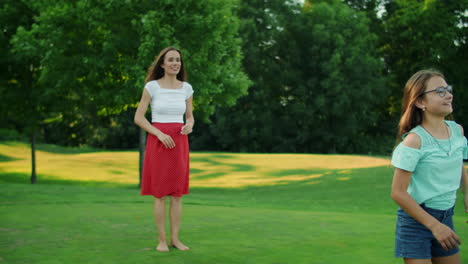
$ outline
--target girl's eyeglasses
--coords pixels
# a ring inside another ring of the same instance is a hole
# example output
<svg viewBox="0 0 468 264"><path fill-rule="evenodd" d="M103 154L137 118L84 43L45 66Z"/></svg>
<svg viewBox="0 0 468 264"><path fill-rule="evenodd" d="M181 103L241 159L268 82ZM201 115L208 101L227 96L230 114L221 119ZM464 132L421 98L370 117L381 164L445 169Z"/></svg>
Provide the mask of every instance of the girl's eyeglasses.
<svg viewBox="0 0 468 264"><path fill-rule="evenodd" d="M453 94L453 89L451 85L450 85L443 87L439 87L433 90L427 91L419 95L421 96L427 93L434 92L436 92L440 97L444 97L446 94L446 92L450 92L448 93Z"/></svg>

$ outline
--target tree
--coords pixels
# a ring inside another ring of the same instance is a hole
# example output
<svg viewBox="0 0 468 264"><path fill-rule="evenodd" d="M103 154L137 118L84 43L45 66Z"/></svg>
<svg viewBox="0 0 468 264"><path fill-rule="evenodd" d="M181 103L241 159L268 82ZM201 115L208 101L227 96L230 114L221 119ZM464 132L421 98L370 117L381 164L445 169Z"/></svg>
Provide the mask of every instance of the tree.
<svg viewBox="0 0 468 264"><path fill-rule="evenodd" d="M12 42L18 32L23 32L27 29L31 28L33 24L33 18L37 13L37 9L29 5L27 1L4 1L0 10L0 22L2 26L0 36L0 48L3 55L0 59L0 94L2 94L2 104L0 104L0 121L4 127L16 130L29 135L31 146L31 183L36 183L35 143L40 119L43 114L43 109L47 106L39 96L41 93L42 88L38 83L39 57L32 54L27 50L23 53L19 54L15 53L15 47Z"/></svg>
<svg viewBox="0 0 468 264"><path fill-rule="evenodd" d="M281 125L275 122L281 111L280 101L284 93L283 86L285 75L285 70L279 59L281 55L284 43L279 42L280 36L285 34L286 23L296 17L300 6L291 1L243 0L238 11L241 22L240 32L244 39L242 49L244 53L243 66L249 76L253 81L253 85L250 89L248 95L240 99L234 107L225 107L216 112L213 118L213 122L208 131L212 133L216 141L207 139L206 142L212 144L212 148L233 151L241 151L266 152L275 151L275 142L281 141L282 134Z"/></svg>
<svg viewBox="0 0 468 264"><path fill-rule="evenodd" d="M466 11L468 7L468 0L454 1L438 1L426 0L424 1L392 1L386 4L386 11L383 16L384 30L381 37L382 41L382 51L384 55L387 71L390 75L391 79L390 85L391 93L389 100L389 108L392 114L397 117L400 113L400 100L405 82L414 73L425 68L435 68L440 70L445 74L448 81L455 86L455 117L463 123L468 122L468 112L465 108L461 107L462 103L468 99L468 92L462 88L468 80L466 73L467 69L466 63L467 55L467 24Z"/></svg>
<svg viewBox="0 0 468 264"><path fill-rule="evenodd" d="M268 4L264 1L245 1L240 13L243 20L243 35L246 36L244 66L255 83L248 96L241 99L234 109L223 110L216 115L215 124L212 129L223 149L243 151L280 152L368 152L378 144L369 145L370 138L378 142L378 137L371 134L372 130L379 126L379 113L373 110L386 101L386 91L383 80L380 76L383 70L383 66L377 55L377 40L375 35L369 32L369 21L363 14L352 9L339 1L316 1L307 4L301 9L291 3L286 2L278 5Z"/></svg>
<svg viewBox="0 0 468 264"><path fill-rule="evenodd" d="M47 102L47 107L41 112L47 115L46 120L55 122L62 128L64 123L70 128L67 139L84 138L96 130L103 116L117 115L131 107L135 107L141 95L146 69L160 50L164 47L171 45L180 46L185 58L191 82L195 89L195 112L203 121L220 105L232 105L239 96L246 93L249 80L239 67L242 57L238 35L238 19L231 13L236 1L117 1L105 2L93 0L71 1L48 1L28 3L39 11L30 29L20 28L13 38L12 43L16 54L31 58L38 58L39 63L38 80L40 87L45 87L40 94ZM201 35L205 41L199 41ZM78 130L82 135L75 135Z"/></svg>
<svg viewBox="0 0 468 264"><path fill-rule="evenodd" d="M368 133L371 128L379 126L379 115L374 110L378 105L385 101L386 89L380 76L384 65L379 61L376 48L377 40L376 36L369 32L369 21L363 14L352 9L339 1L319 1L311 4L303 10L303 17L289 31L297 43L290 58L295 59L289 68L299 72L299 77L292 83L287 107L289 115L293 117L290 127L298 132L296 138L303 151L336 152L356 153L369 151L369 141L379 139Z"/></svg>

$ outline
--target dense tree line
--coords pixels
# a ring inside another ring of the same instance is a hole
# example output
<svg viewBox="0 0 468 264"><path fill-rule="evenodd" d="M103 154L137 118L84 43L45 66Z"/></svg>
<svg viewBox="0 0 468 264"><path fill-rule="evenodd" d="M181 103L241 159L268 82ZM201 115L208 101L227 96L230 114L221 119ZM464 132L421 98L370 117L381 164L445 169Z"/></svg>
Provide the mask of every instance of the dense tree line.
<svg viewBox="0 0 468 264"><path fill-rule="evenodd" d="M239 100L235 107L221 109L215 114L213 123L210 127L219 149L230 151L281 152L344 152L349 153L363 151L373 135L369 132L378 125L379 113L375 109L385 102L388 93L382 80L383 64L378 58L377 49L377 37L369 31L369 20L361 13L338 1L328 1L302 6L295 6L291 3L277 1L277 6L265 1L252 0L239 11L242 22L241 35L248 38L243 47L245 52L244 67L254 84L250 89L249 95Z"/></svg>
<svg viewBox="0 0 468 264"><path fill-rule="evenodd" d="M103 1L91 0L63 1L4 0L0 9L0 48L3 55L0 60L1 124L1 139L24 137L62 145L87 145L109 148L138 148L139 131L132 121L135 107L142 90L145 71L158 51L166 46L173 45L180 47L186 60L190 83L194 86L195 117L198 121L191 137L192 149L252 152L370 153L388 154L394 143L403 85L412 73L423 68L440 68L456 91L454 118L461 124L468 124L468 111L462 104L468 100L467 82L467 16L468 0L447 1L437 0L319 0L300 2L294 0L170 1Z"/></svg>
<svg viewBox="0 0 468 264"><path fill-rule="evenodd" d="M423 68L435 68L441 70L455 89L454 117L460 124L467 124L468 117L463 104L468 98L468 90L463 88L467 83L467 31L468 27L466 13L468 1L388 1L382 0L306 1L304 6L294 5L294 1L280 1L244 0L238 13L241 20L241 36L243 36L244 68L253 82L248 95L241 98L234 107L220 109L212 118L212 123L198 129L192 139L199 149L252 152L370 153L389 154L393 147L400 110L403 85L413 73Z"/></svg>

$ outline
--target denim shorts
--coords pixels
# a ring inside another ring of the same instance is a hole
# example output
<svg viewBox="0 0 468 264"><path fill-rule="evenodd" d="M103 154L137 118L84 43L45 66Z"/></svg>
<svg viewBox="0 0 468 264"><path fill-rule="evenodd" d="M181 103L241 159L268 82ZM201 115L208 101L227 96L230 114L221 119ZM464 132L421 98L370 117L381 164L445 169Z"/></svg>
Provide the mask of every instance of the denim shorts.
<svg viewBox="0 0 468 264"><path fill-rule="evenodd" d="M459 252L459 247L446 251L435 238L430 230L410 216L406 212L400 208L397 213L398 216L396 226L395 253L395 257L401 257L413 259L430 259L434 257L442 257L454 255ZM420 205L425 211L442 223L454 230L452 217L454 213L453 207L447 210L439 210L426 207L424 203Z"/></svg>

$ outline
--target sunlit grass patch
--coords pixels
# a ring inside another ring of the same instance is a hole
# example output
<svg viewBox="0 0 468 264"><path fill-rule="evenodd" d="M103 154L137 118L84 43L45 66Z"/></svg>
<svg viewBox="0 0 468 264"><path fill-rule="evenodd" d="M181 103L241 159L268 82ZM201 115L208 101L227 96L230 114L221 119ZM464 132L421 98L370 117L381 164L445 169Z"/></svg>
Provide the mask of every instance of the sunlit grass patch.
<svg viewBox="0 0 468 264"><path fill-rule="evenodd" d="M340 177L336 179L343 181L346 181L352 179L349 177Z"/></svg>
<svg viewBox="0 0 468 264"><path fill-rule="evenodd" d="M233 188L252 186L261 186L313 181L317 183L317 178L334 177L339 173L342 181L354 169L384 166L389 164L388 159L353 155L282 154L190 153L191 173L191 187L210 187ZM46 146L36 152L38 180L46 178L50 180L78 181L89 182L107 182L117 184L138 184L138 151L115 151L109 152L92 149L86 149L85 153L78 153L75 148L69 151L63 147ZM13 175L25 175L31 172L30 150L27 144L11 142L0 144L0 173L8 176L10 180Z"/></svg>
<svg viewBox="0 0 468 264"><path fill-rule="evenodd" d="M308 170L302 169L289 169L285 170L277 170L267 173L268 176L274 176L278 177L278 176L297 175L302 175L319 174L323 174L328 171L327 170L319 169L312 169Z"/></svg>
<svg viewBox="0 0 468 264"><path fill-rule="evenodd" d="M191 186L208 187L232 187L261 186L281 184L285 184L293 182L312 180L329 175L340 174L347 174L351 173L352 169L376 167L389 165L388 159L363 156L347 155L327 155L305 154L225 154L227 155L219 154L214 155L206 153L195 153L191 156L197 157L191 161L192 167L200 168L203 172L191 174ZM204 176L216 174L216 177L206 177ZM243 170L236 170L235 167L240 168L246 168Z"/></svg>

